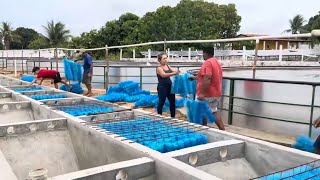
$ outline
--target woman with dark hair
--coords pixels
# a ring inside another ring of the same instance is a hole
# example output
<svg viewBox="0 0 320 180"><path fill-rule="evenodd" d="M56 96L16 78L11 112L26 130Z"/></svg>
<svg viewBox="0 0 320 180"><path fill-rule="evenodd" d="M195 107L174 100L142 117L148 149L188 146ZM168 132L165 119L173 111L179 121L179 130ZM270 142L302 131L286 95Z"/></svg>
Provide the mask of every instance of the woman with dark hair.
<svg viewBox="0 0 320 180"><path fill-rule="evenodd" d="M173 68L172 68L168 65L167 64L167 55L164 53L162 53L158 55L158 60L160 64L160 65L156 70L158 80L158 84L157 88L159 100L157 110L158 114L162 115L162 110L166 100L166 98L168 98L170 105L170 111L171 117L175 117L175 110L176 112L175 103L175 94L171 93L172 82L170 78L171 76L179 74L179 72Z"/></svg>

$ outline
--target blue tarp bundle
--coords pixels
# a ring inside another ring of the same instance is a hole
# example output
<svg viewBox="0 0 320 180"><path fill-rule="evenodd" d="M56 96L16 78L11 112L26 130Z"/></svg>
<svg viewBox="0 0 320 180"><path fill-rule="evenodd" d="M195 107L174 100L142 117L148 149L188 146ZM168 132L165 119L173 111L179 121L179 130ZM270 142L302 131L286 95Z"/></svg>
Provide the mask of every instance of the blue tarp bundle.
<svg viewBox="0 0 320 180"><path fill-rule="evenodd" d="M24 81L31 82L36 78L32 75L22 75L21 80Z"/></svg>
<svg viewBox="0 0 320 180"><path fill-rule="evenodd" d="M52 99L56 99L64 98L68 97L64 94L52 94L54 95L50 94L45 94L47 95L35 95L31 96L32 99L39 100Z"/></svg>
<svg viewBox="0 0 320 180"><path fill-rule="evenodd" d="M189 94L195 94L196 92L196 87L197 81L188 79L192 76L192 75L188 73L184 73L186 74L174 76L174 79L171 91L174 94L179 94L184 97L185 97Z"/></svg>
<svg viewBox="0 0 320 180"><path fill-rule="evenodd" d="M144 90L140 90L139 84L135 82L131 81L123 81L118 84L118 85L110 87L105 95L98 96L97 99L110 102L134 102L135 107L157 107L158 103L158 95L150 95L150 91ZM176 102L176 107L183 107L184 103L184 99L177 99ZM168 111L169 109L169 104L168 100L167 100L163 109L163 111Z"/></svg>
<svg viewBox="0 0 320 180"><path fill-rule="evenodd" d="M131 81L123 81L119 83L115 86L112 86L108 89L107 94L114 93L124 93L130 95L130 96L133 95L145 94L148 95L150 94L150 91L142 90L140 90L139 84L137 82Z"/></svg>
<svg viewBox="0 0 320 180"><path fill-rule="evenodd" d="M125 100L128 96L127 94L123 93L118 93L112 92L114 93L111 93L107 95L103 95L96 97L96 99L109 102L124 102Z"/></svg>
<svg viewBox="0 0 320 180"><path fill-rule="evenodd" d="M139 107L150 106L154 107L155 103L158 102L158 95L148 95L143 98L135 102L134 105L135 107Z"/></svg>
<svg viewBox="0 0 320 180"><path fill-rule="evenodd" d="M108 89L107 94L103 95L97 97L97 99L110 102L133 102L137 101L147 95L150 95L150 91L142 90L140 90L139 84L135 82L131 81L123 81L118 84L119 85L113 86L112 86Z"/></svg>
<svg viewBox="0 0 320 180"><path fill-rule="evenodd" d="M99 104L90 103L88 104L83 104L65 105L55 107L57 108L57 109L74 116L78 116L95 114L102 113L110 112L116 110L116 108L112 107L107 107L103 105Z"/></svg>
<svg viewBox="0 0 320 180"><path fill-rule="evenodd" d="M73 83L75 84L70 84L72 87L72 91L70 91L77 94L81 94L83 93L83 89L79 83ZM68 87L66 85L62 84L59 89L61 90L68 91L69 91Z"/></svg>
<svg viewBox="0 0 320 180"><path fill-rule="evenodd" d="M309 137L304 135L301 135L297 137L296 142L291 146L294 148L305 151L310 152L314 152L314 141L310 138Z"/></svg>
<svg viewBox="0 0 320 180"><path fill-rule="evenodd" d="M39 91L43 90L42 87L34 87L30 88L12 88L13 91L18 92L26 92Z"/></svg>
<svg viewBox="0 0 320 180"><path fill-rule="evenodd" d="M83 77L83 69L82 65L74 62L67 59L65 59L63 60L64 66L64 70L66 79L70 81L76 81L81 82Z"/></svg>
<svg viewBox="0 0 320 180"><path fill-rule="evenodd" d="M308 179L313 180L318 180L320 179L319 174L320 176L320 167L314 167L306 165L301 166L297 167L288 170L286 171L268 175L257 179L258 180L290 180L304 180Z"/></svg>
<svg viewBox="0 0 320 180"><path fill-rule="evenodd" d="M135 102L145 97L146 96L148 95L145 94L137 94L139 95L134 95L126 97L124 101L127 102Z"/></svg>
<svg viewBox="0 0 320 180"><path fill-rule="evenodd" d="M79 94L82 94L83 92L83 88L82 88L80 83L81 83L83 76L83 69L82 65L66 59L63 60L64 66L64 70L66 79L70 81L77 81L76 83L70 84L72 86L72 90L71 92ZM63 84L63 85L60 86L60 89L63 90L67 91L69 90L67 86Z"/></svg>
<svg viewBox="0 0 320 180"><path fill-rule="evenodd" d="M202 124L204 117L208 122L213 123L216 121L216 120L207 102L206 101L202 101L194 100L196 101L190 100L186 100L187 113L187 117L189 121L195 123L203 125Z"/></svg>
<svg viewBox="0 0 320 180"><path fill-rule="evenodd" d="M139 94L140 90L139 84L135 82L131 81L125 81L121 82L117 85L120 87L121 87L124 92L129 95L132 95L132 93Z"/></svg>
<svg viewBox="0 0 320 180"><path fill-rule="evenodd" d="M177 150L198 145L202 144L206 144L208 140L207 136L202 134L196 133L194 131L185 129L180 127L173 126L163 122L157 122L147 118L140 118L127 121L123 121L110 123L100 124L99 127L108 131L110 131L120 135L126 138L144 145L150 148L163 153ZM150 131L151 128L157 131ZM118 128L120 127L126 127L124 128Z"/></svg>

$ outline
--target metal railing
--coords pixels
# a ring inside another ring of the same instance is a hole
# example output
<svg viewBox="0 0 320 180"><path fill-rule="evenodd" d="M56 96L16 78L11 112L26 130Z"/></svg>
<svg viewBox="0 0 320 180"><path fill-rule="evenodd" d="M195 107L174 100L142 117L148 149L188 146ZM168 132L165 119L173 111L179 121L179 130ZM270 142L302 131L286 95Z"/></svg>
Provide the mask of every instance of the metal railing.
<svg viewBox="0 0 320 180"><path fill-rule="evenodd" d="M320 108L320 106L316 106L315 104L316 92L316 87L320 86L320 83L316 82L291 81L279 80L262 79L240 78L229 77L225 77L223 78L230 81L229 90L229 95L223 95L224 97L228 97L229 99L228 105L228 109L222 108L222 110L224 110L228 112L228 124L232 125L233 123L233 114L239 114L253 117L258 118L263 118L265 119L277 121L291 123L307 125L309 126L308 135L311 136L312 132L313 121L314 115L314 109L316 108ZM235 91L235 82L237 81L251 81L265 83L289 84L292 85L304 85L311 86L312 88L312 92L310 95L311 99L311 103L309 104L288 103L286 102L271 101L255 99L240 97L238 97L234 95ZM263 103L292 106L299 107L305 107L310 108L310 112L309 121L308 123L304 122L295 121L288 119L271 117L254 114L244 113L245 112L234 111L235 103L234 105L234 100L237 100L235 99L239 99L247 101L253 101Z"/></svg>
<svg viewBox="0 0 320 180"><path fill-rule="evenodd" d="M289 123L299 124L308 126L308 135L311 136L312 132L312 125L314 117L314 109L320 107L315 105L316 91L316 87L320 85L320 83L316 82L289 81L281 80L258 79L246 78L224 77L224 81L225 80L229 81L228 87L230 92L224 93L223 97L228 98L225 109L224 107L219 108L227 113L228 124L230 125L234 124L234 115L237 114L255 118L260 118L275 121ZM302 85L310 87L312 88L311 94L307 94L311 99L311 103L307 104L272 101L264 99L259 99L237 96L235 94L237 88L235 83L240 81L250 81L264 83L289 84L288 85L298 86ZM255 102L269 104L281 105L285 106L284 109L288 109L285 107L304 107L309 109L309 113L308 122L295 121L291 119L279 117L273 117L268 115L264 115L245 112L238 111L234 109L239 105L235 104L236 99L237 100L242 100L246 102L254 103ZM134 78L140 83L140 87L144 89L144 85L156 85L158 81L150 82L144 82L151 78L156 78L156 74L150 75L143 74L143 70L149 68L155 68L155 66L140 66L136 67L120 66L109 66L115 68L132 68L139 69L139 74L133 75L113 75L109 74L109 79L116 78L126 78L130 79ZM106 85L106 76L105 72L107 67L101 65L94 68L103 68L103 74L94 74L93 77L103 77L103 80L98 81L93 83ZM188 66L172 66L179 70L183 68L198 68L200 67ZM114 85L119 82L111 82L110 84ZM64 67L58 67L62 70Z"/></svg>
<svg viewBox="0 0 320 180"><path fill-rule="evenodd" d="M229 95L225 95L223 96L229 98L228 108L223 108L221 109L228 112L228 124L233 124L234 118L232 117L236 114L240 114L253 117L260 118L282 122L308 125L309 129L308 133L310 137L312 133L312 125L314 108L319 107L315 105L315 95L316 87L320 85L320 83L304 82L290 81L272 80L262 79L240 78L234 78L226 77L223 79L230 80L229 89ZM268 83L288 84L299 85L306 85L312 87L311 100L311 104L299 104L283 102L261 100L257 99L253 99L235 96L235 81L256 81ZM108 46L96 48L88 49L85 50L92 51L97 51L101 50L106 51L107 66L94 66L97 67L103 68L103 74L94 74L94 77L103 77L103 81L93 82L103 84L105 88L108 81L107 77L109 78L118 77L135 78L139 78L140 86L142 89L144 84L156 84L156 82L147 83L143 83L144 78L151 78L155 77L155 73L153 76L143 74L143 68L151 68L144 66L134 67L139 69L139 75L130 75L126 76L118 75L109 75L107 71L109 65L108 56L108 50L113 49L120 49L124 48L133 47L162 44L163 44L165 48L167 44L204 43L224 43L246 41L255 41L256 46L254 54L253 73L253 78L255 78L256 68L256 63L258 59L258 46L260 40L264 40L278 38L303 38L316 37L320 36L320 30L314 30L310 33L302 34L285 35L269 36L254 37L240 38L220 39L204 40L188 40L166 41L150 42L146 43L126 45L120 46ZM301 122L295 121L288 119L271 117L237 111L234 110L236 106L235 107L234 101L240 99L247 101L252 101L264 103L279 104L290 106L301 107L305 107L310 108L310 113L309 122ZM39 49L38 52L43 51L53 51L57 54L58 50L63 51L74 51L80 49L56 48L51 48L49 49ZM46 67L49 69L54 69L52 63L56 63L55 68L59 70L63 70L63 67L58 67L58 63L57 56L54 57L55 61L50 63L50 67ZM33 66L39 63L40 68L40 54L38 62L33 62ZM5 68L9 65L6 59ZM177 66L178 70L184 66ZM112 82L108 84L115 84L119 82ZM26 66L28 73L28 62ZM4 67L4 62L2 62L2 63Z"/></svg>
<svg viewBox="0 0 320 180"><path fill-rule="evenodd" d="M234 115L237 114L248 116L248 117L261 118L274 121L306 125L309 127L308 134L310 137L312 133L312 124L314 117L314 109L320 107L315 105L316 90L316 86L320 86L320 83L316 82L289 81L281 80L259 79L246 78L230 77L224 77L224 79L229 81L228 88L229 86L229 92L224 94L223 97L228 98L228 102L226 104L227 108L221 107L220 109L227 113L228 124L231 125L234 123ZM235 95L236 88L234 83L238 81L251 81L265 83L289 84L292 85L304 85L312 87L312 93L308 95L311 97L311 103L309 104L290 103L286 102L272 101L261 99L248 98L236 96ZM299 107L304 107L309 108L310 113L308 122L304 122L296 121L290 119L274 117L248 113L235 110L236 105L234 100L242 100L248 102L254 102L281 105ZM139 74L135 75L113 75L109 74L109 79L116 78L134 78L139 79L141 89L146 85L156 85L158 81L152 82L143 82L147 79L156 78L156 74L150 75L143 74L143 69L150 68L154 68L157 66L120 66L122 65L112 66L111 64L110 68L132 68L139 69ZM106 66L102 65L98 65L94 68L102 68L103 74L93 74L93 77L103 77L103 80L92 82L95 84L100 84L106 87ZM179 70L182 68L199 68L199 66L186 65L184 66L172 66ZM38 65L37 62L28 62L31 64L26 64L26 69L31 69L34 65ZM42 68L55 69L54 64L56 62L50 62L50 67L40 67ZM63 72L63 67L58 67L62 74ZM111 82L108 84L114 85L119 82Z"/></svg>

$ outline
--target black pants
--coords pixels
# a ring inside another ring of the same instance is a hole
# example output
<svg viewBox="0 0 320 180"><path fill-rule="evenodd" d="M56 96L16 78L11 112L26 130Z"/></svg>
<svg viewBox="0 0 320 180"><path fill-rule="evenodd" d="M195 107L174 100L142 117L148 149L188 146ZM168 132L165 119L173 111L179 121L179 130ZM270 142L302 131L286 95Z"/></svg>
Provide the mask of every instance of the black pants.
<svg viewBox="0 0 320 180"><path fill-rule="evenodd" d="M171 94L171 84L159 84L157 88L159 100L157 110L158 114L161 114L162 116L162 110L166 100L166 98L168 98L170 105L170 111L171 117L175 117L176 110L175 103L175 94Z"/></svg>
<svg viewBox="0 0 320 180"><path fill-rule="evenodd" d="M58 71L57 73L53 79L54 80L54 84L56 84L60 82L61 82L62 78L61 80L60 74Z"/></svg>

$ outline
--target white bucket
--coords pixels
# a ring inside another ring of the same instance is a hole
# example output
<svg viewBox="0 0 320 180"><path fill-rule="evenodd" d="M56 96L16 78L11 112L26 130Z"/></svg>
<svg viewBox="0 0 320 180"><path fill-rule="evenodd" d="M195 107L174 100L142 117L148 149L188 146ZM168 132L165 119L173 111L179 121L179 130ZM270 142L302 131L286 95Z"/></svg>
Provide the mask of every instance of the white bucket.
<svg viewBox="0 0 320 180"><path fill-rule="evenodd" d="M47 175L48 171L46 168L39 168L41 169L36 169L29 172L29 176L31 179L32 180L45 180L47 179Z"/></svg>

